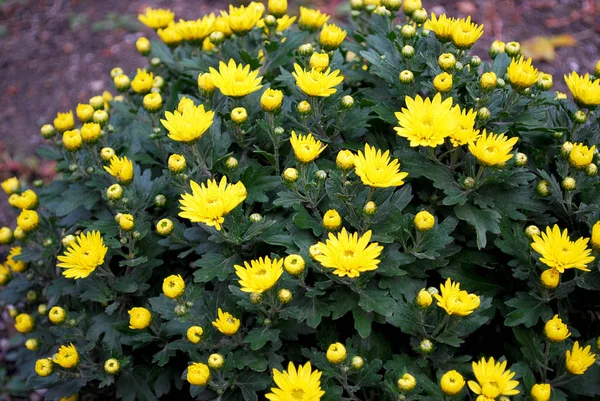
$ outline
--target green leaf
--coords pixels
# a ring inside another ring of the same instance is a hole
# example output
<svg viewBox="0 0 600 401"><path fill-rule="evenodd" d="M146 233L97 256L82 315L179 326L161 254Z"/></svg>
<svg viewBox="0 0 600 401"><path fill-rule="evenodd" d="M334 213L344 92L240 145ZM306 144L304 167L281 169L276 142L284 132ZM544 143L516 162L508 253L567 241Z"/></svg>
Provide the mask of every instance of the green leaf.
<svg viewBox="0 0 600 401"><path fill-rule="evenodd" d="M208 253L203 255L201 259L197 260L193 265L200 268L194 272L194 281L197 282L203 283L211 281L216 278L220 281L224 281L234 270L234 265L242 262L240 255L236 254L226 257L220 254L214 253Z"/></svg>
<svg viewBox="0 0 600 401"><path fill-rule="evenodd" d="M523 292L519 292L516 297L505 302L505 304L515 309L507 314L504 324L507 326L512 327L524 324L527 328L532 327L541 319L545 321L549 320L553 315L552 308L549 307L546 302L540 300L532 297L529 293Z"/></svg>
<svg viewBox="0 0 600 401"><path fill-rule="evenodd" d="M320 221L310 215L308 211L301 205L297 204L293 206L293 207L296 212L292 219L293 223L298 227L302 229L312 229L314 236L320 236L324 230Z"/></svg>
<svg viewBox="0 0 600 401"><path fill-rule="evenodd" d="M360 297L359 304L365 312L375 312L386 317L391 316L393 311L396 307L396 303L386 290L376 289L371 289L360 292Z"/></svg>
<svg viewBox="0 0 600 401"><path fill-rule="evenodd" d="M234 380L234 384L241 392L245 401L257 401L258 398L255 392L264 390L273 382L270 376L263 373L251 372L244 372L235 376Z"/></svg>
<svg viewBox="0 0 600 401"><path fill-rule="evenodd" d="M271 342L275 345L280 342L279 338L280 330L276 329L271 329L267 327L263 328L255 328L250 331L245 338L243 342L250 344L251 349L254 351L258 350L265 346L267 342Z"/></svg>
<svg viewBox="0 0 600 401"><path fill-rule="evenodd" d="M366 312L362 309L358 308L354 308L352 312L353 312L354 322L354 326L361 338L368 338L371 333L371 326L373 319L373 314Z"/></svg>
<svg viewBox="0 0 600 401"><path fill-rule="evenodd" d="M487 239L486 234L489 232L496 234L500 233L499 221L501 216L497 211L488 209L484 210L478 208L470 203L465 203L467 204L455 206L454 210L457 217L462 220L467 222L475 228L477 236L477 244L479 249L485 248L487 244Z"/></svg>

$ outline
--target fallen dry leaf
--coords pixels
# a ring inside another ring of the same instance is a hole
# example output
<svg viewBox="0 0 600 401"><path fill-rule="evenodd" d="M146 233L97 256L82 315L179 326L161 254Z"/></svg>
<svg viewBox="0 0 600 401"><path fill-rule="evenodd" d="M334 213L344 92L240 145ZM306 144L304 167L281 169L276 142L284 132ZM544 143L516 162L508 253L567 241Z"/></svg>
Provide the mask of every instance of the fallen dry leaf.
<svg viewBox="0 0 600 401"><path fill-rule="evenodd" d="M578 41L572 36L568 34L561 34L563 35L549 36L536 36L521 43L521 51L524 56L530 57L535 61L552 61L556 58L555 49L557 47L563 47L574 46Z"/></svg>

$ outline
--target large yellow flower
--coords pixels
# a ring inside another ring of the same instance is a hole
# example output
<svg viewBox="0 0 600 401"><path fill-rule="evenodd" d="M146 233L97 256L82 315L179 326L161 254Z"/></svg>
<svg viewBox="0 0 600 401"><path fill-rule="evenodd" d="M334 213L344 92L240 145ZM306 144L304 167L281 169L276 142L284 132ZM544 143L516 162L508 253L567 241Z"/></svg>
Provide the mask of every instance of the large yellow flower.
<svg viewBox="0 0 600 401"><path fill-rule="evenodd" d="M324 49L328 51L334 50L338 48L345 38L347 33L338 26L334 24L325 24L319 35L319 42Z"/></svg>
<svg viewBox="0 0 600 401"><path fill-rule="evenodd" d="M564 76L565 81L575 100L578 105L586 107L600 105L600 77L592 81L589 74L582 76L578 75L575 71L568 75Z"/></svg>
<svg viewBox="0 0 600 401"><path fill-rule="evenodd" d="M144 14L138 14L138 20L148 27L155 29L163 28L167 26L174 20L175 14L171 10L167 9L154 9L147 7Z"/></svg>
<svg viewBox="0 0 600 401"><path fill-rule="evenodd" d="M59 347L58 351L53 358L53 362L57 364L66 369L69 369L77 366L79 362L79 354L76 348L72 343L68 345L63 345Z"/></svg>
<svg viewBox="0 0 600 401"><path fill-rule="evenodd" d="M545 233L543 232L539 235L534 236L531 246L535 251L541 255L540 261L550 267L555 269L562 274L567 269L573 268L585 271L590 271L586 266L595 260L594 256L590 256L592 250L587 247L589 238L580 238L574 242L570 240L567 229L562 232L557 224L553 228L547 227Z"/></svg>
<svg viewBox="0 0 600 401"><path fill-rule="evenodd" d="M258 70L250 72L250 66L237 65L233 59L230 59L228 63L220 62L218 71L211 67L209 69L214 86L218 88L224 95L232 97L243 97L258 90L263 86L261 85L262 77L258 77Z"/></svg>
<svg viewBox="0 0 600 401"><path fill-rule="evenodd" d="M174 47L178 45L182 40L182 38L180 34L177 26L175 23L171 23L170 25L165 28L157 30L157 33L161 40L168 46Z"/></svg>
<svg viewBox="0 0 600 401"><path fill-rule="evenodd" d="M212 322L212 325L218 329L222 334L229 336L234 335L238 331L240 324L240 320L236 318L228 312L223 312L221 308L218 308L218 315L216 320Z"/></svg>
<svg viewBox="0 0 600 401"><path fill-rule="evenodd" d="M520 91L528 88L537 82L538 78L538 71L532 64L532 58L525 59L522 55L519 60L513 58L507 70L510 84L515 90Z"/></svg>
<svg viewBox="0 0 600 401"><path fill-rule="evenodd" d="M330 233L326 243L318 242L317 247L321 253L314 258L326 268L334 269L333 273L341 277L347 276L351 278L357 277L362 273L368 271L376 270L380 262L379 257L383 249L377 242L369 243L372 235L372 231L368 231L363 235L359 237L358 233L349 234L344 227L337 235Z"/></svg>
<svg viewBox="0 0 600 401"><path fill-rule="evenodd" d="M323 146L322 142L320 140L316 140L310 132L306 135L296 135L295 131L292 131L290 141L296 157L299 162L304 163L309 163L316 159L320 154L328 145Z"/></svg>
<svg viewBox="0 0 600 401"><path fill-rule="evenodd" d="M584 374L587 369L594 363L596 358L596 354L591 353L591 348L589 345L584 348L580 347L578 341L576 341L573 346L573 350L566 350L566 367L568 371L572 374L576 375L580 375Z"/></svg>
<svg viewBox="0 0 600 401"><path fill-rule="evenodd" d="M175 24L175 28L181 39L198 44L202 42L206 37L212 33L214 24L216 20L214 13L211 13L196 20L189 20L191 21L181 20Z"/></svg>
<svg viewBox="0 0 600 401"><path fill-rule="evenodd" d="M581 143L574 143L569 154L569 161L572 166L578 169L582 169L586 167L591 163L592 163L596 147L594 146L590 147L586 146Z"/></svg>
<svg viewBox="0 0 600 401"><path fill-rule="evenodd" d="M425 22L424 28L433 31L437 39L441 42L448 42L452 40L454 28L457 19L449 18L444 13L438 17L432 12L430 19Z"/></svg>
<svg viewBox="0 0 600 401"><path fill-rule="evenodd" d="M455 108L455 117L457 120L458 124L455 130L451 133L450 138L453 148L474 142L479 136L479 130L475 129L475 120L477 115L476 111L472 109L467 111L466 109L460 110L459 108Z"/></svg>
<svg viewBox="0 0 600 401"><path fill-rule="evenodd" d="M466 316L472 314L480 305L480 297L474 294L470 294L464 290L460 290L460 283L453 282L449 277L446 282L440 286L440 294L434 294L435 299L438 301L437 305L442 308L450 315Z"/></svg>
<svg viewBox="0 0 600 401"><path fill-rule="evenodd" d="M321 390L321 385L320 380L321 376L321 372L317 370L313 370L309 361L304 366L300 365L297 369L292 362L289 362L287 371L279 371L273 368L273 379L277 387L271 388L271 392L265 395L266 399L273 401L319 401L325 392Z"/></svg>
<svg viewBox="0 0 600 401"><path fill-rule="evenodd" d="M115 155L111 157L109 166L104 166L104 169L111 175L116 178L118 182L125 184L131 182L133 179L134 174L133 165L132 161L125 157L120 158Z"/></svg>
<svg viewBox="0 0 600 401"><path fill-rule="evenodd" d="M234 266L237 276L241 279L237 282L241 285L241 291L253 293L262 293L272 288L281 276L283 273L283 259L275 259L271 260L268 256L266 257L253 260L249 263L245 260L244 266L238 265Z"/></svg>
<svg viewBox="0 0 600 401"><path fill-rule="evenodd" d="M473 46L478 39L482 36L483 32L483 25L478 25L471 22L471 18L469 15L466 19L461 19L457 20L453 27L452 32L452 40L455 46L460 49L468 49Z"/></svg>
<svg viewBox="0 0 600 401"><path fill-rule="evenodd" d="M192 143L199 139L210 127L213 123L214 111L205 111L204 105L195 106L192 102L184 105L183 112L176 110L173 112L165 112L166 119L161 119L161 123L168 131L168 137L175 141L187 143Z"/></svg>
<svg viewBox="0 0 600 401"><path fill-rule="evenodd" d="M326 22L329 20L330 16L324 13L321 13L321 11L304 7L300 7L300 16L298 22L299 27L304 30L307 30L312 32L317 30L319 28Z"/></svg>
<svg viewBox="0 0 600 401"><path fill-rule="evenodd" d="M448 137L456 131L458 123L456 116L457 111L452 106L452 98L450 97L442 101L442 97L439 93L434 96L433 100L428 98L423 99L418 94L414 99L407 96L405 99L406 107L399 112L395 113L399 126L394 128L398 135L405 138L410 141L410 147L422 146L435 147L444 143L446 137Z"/></svg>
<svg viewBox="0 0 600 401"><path fill-rule="evenodd" d="M73 241L63 255L57 256L60 263L56 266L64 268L63 275L68 278L72 278L76 279L88 277L98 266L104 263L104 258L108 249L104 244L99 231L91 231L93 232L82 233L76 237L76 241Z"/></svg>
<svg viewBox="0 0 600 401"><path fill-rule="evenodd" d="M296 80L296 84L307 96L324 97L328 97L337 92L336 86L340 84L344 80L344 76L340 75L340 70L336 70L332 72L330 68L323 72L312 69L309 71L304 69L299 65L295 63L294 68L295 72L291 73Z"/></svg>
<svg viewBox="0 0 600 401"><path fill-rule="evenodd" d="M488 166L496 166L501 165L512 158L513 154L511 152L518 139L518 137L508 138L503 134L499 135L491 133L488 135L484 129L482 135L474 142L470 142L468 145L469 152L473 154L481 165Z"/></svg>
<svg viewBox="0 0 600 401"><path fill-rule="evenodd" d="M484 357L478 362L472 362L473 372L478 382L472 381L468 381L468 386L475 394L485 396L484 400L494 400L501 395L510 396L520 394L516 388L520 383L515 380L510 380L515 376L515 372L506 369L507 361L499 362L495 362L492 356L487 362Z"/></svg>
<svg viewBox="0 0 600 401"><path fill-rule="evenodd" d="M189 219L190 221L203 223L209 226L214 226L217 230L221 230L221 225L224 221L224 217L236 207L245 200L247 193L245 186L241 181L235 184L227 183L227 179L224 175L219 184L213 179L199 185L195 181L190 181L192 194L184 193L180 200L181 207L180 217Z"/></svg>
<svg viewBox="0 0 600 401"><path fill-rule="evenodd" d="M394 186L399 186L404 184L403 179L407 177L408 173L404 172L400 172L400 162L396 159L390 159L389 150L382 153L381 150L371 146L365 143L365 149L364 154L360 149L354 157L355 174L360 177L363 184L373 187L382 188Z"/></svg>
<svg viewBox="0 0 600 401"><path fill-rule="evenodd" d="M227 19L230 29L237 35L242 36L248 33L257 23L261 19L265 9L264 4L256 2L251 2L247 7L243 6L235 7L233 5L229 5L229 14L221 10L221 15Z"/></svg>

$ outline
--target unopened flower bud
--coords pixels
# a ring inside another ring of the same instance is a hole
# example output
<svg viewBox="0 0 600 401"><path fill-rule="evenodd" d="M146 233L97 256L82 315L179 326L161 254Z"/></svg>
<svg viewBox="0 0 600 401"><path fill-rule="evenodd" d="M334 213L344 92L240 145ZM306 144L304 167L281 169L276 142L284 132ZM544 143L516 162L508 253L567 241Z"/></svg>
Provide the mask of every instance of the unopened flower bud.
<svg viewBox="0 0 600 401"><path fill-rule="evenodd" d="M178 316L183 316L187 313L187 309L185 305L178 304L174 309L174 313Z"/></svg>
<svg viewBox="0 0 600 401"><path fill-rule="evenodd" d="M256 223L260 222L263 218L261 214L257 213L254 213L249 216L249 221L252 223Z"/></svg>
<svg viewBox="0 0 600 401"><path fill-rule="evenodd" d="M426 10L422 8L419 9L414 11L412 15L412 19L415 23L419 25L424 23L426 22L428 18L428 14Z"/></svg>
<svg viewBox="0 0 600 401"><path fill-rule="evenodd" d="M573 121L578 124L582 124L586 122L587 117L586 113L582 110L577 110L573 115Z"/></svg>
<svg viewBox="0 0 600 401"><path fill-rule="evenodd" d="M327 173L323 170L317 170L315 174L315 178L320 181L325 181L323 180L327 179Z"/></svg>
<svg viewBox="0 0 600 401"><path fill-rule="evenodd" d="M262 302L263 297L261 293L251 293L249 297L252 304L258 304Z"/></svg>
<svg viewBox="0 0 600 401"><path fill-rule="evenodd" d="M238 160L234 157L231 156L227 158L225 164L228 169L232 170L238 167Z"/></svg>
<svg viewBox="0 0 600 401"><path fill-rule="evenodd" d="M215 369L216 370L221 369L224 365L225 360L222 354L214 353L209 356L208 360L208 364L211 369Z"/></svg>
<svg viewBox="0 0 600 401"><path fill-rule="evenodd" d="M274 134L278 136L280 136L284 134L285 133L285 129L283 127L279 126L274 129Z"/></svg>
<svg viewBox="0 0 600 401"><path fill-rule="evenodd" d="M167 199L165 195L161 194L157 194L154 199L154 204L157 208L161 208L165 206L167 202Z"/></svg>
<svg viewBox="0 0 600 401"><path fill-rule="evenodd" d="M301 101L297 106L297 110L300 114L304 116L309 114L311 112L312 108L310 104L306 101Z"/></svg>
<svg viewBox="0 0 600 401"><path fill-rule="evenodd" d="M371 216L375 214L377 210L377 207L375 203L376 202L370 201L364 205L363 210L364 214L368 216Z"/></svg>
<svg viewBox="0 0 600 401"><path fill-rule="evenodd" d="M288 168L284 171L283 175L283 179L287 182L292 183L298 180L299 176L298 170L294 168Z"/></svg>
<svg viewBox="0 0 600 401"><path fill-rule="evenodd" d="M414 27L411 25L407 25L404 25L401 30L401 35L403 39L407 40L411 39L416 35L416 31Z"/></svg>
<svg viewBox="0 0 600 401"><path fill-rule="evenodd" d="M214 31L216 32L212 32L209 36L209 42L216 46L224 42L225 38L226 38L223 32L218 31Z"/></svg>
<svg viewBox="0 0 600 401"><path fill-rule="evenodd" d="M489 119L491 115L490 111L487 108L483 107L477 111L477 119L479 119L481 121L485 121Z"/></svg>
<svg viewBox="0 0 600 401"><path fill-rule="evenodd" d="M538 236L540 235L540 231L538 227L534 225L530 225L526 227L525 232L526 237L530 238L530 239L534 237L534 236Z"/></svg>
<svg viewBox="0 0 600 401"><path fill-rule="evenodd" d="M472 177L465 177L463 181L463 186L468 189L473 189L476 183L474 178Z"/></svg>
<svg viewBox="0 0 600 401"><path fill-rule="evenodd" d="M136 48L140 55L141 55L145 56L149 54L151 50L151 44L149 40L145 37L141 37L137 39L136 44Z"/></svg>
<svg viewBox="0 0 600 401"><path fill-rule="evenodd" d="M245 108L241 107L237 107L232 110L230 115L233 122L239 125L240 125L246 122L248 118L247 112Z"/></svg>
<svg viewBox="0 0 600 401"><path fill-rule="evenodd" d="M400 0L381 0L381 5L383 6L387 9L393 12L399 11L402 5L402 1Z"/></svg>
<svg viewBox="0 0 600 401"><path fill-rule="evenodd" d="M537 183L536 187L536 191L539 196L544 197L550 195L550 186L549 182L545 180L542 180Z"/></svg>
<svg viewBox="0 0 600 401"><path fill-rule="evenodd" d="M519 152L516 154L515 161L515 165L519 167L523 167L527 165L528 159L526 155L523 153Z"/></svg>
<svg viewBox="0 0 600 401"><path fill-rule="evenodd" d="M567 191L572 191L576 189L576 180L572 177L567 177L565 178L564 178L561 184L562 188Z"/></svg>
<svg viewBox="0 0 600 401"><path fill-rule="evenodd" d="M561 147L561 156L565 157L563 158L568 158L570 154L574 144L568 141L566 143L565 141Z"/></svg>
<svg viewBox="0 0 600 401"><path fill-rule="evenodd" d="M540 73L539 76L537 83L536 81L536 86L540 89L544 91L547 91L551 89L553 85L553 78L551 74L544 73Z"/></svg>
<svg viewBox="0 0 600 401"><path fill-rule="evenodd" d="M359 10L363 8L364 4L363 0L350 0L350 4L351 10Z"/></svg>
<svg viewBox="0 0 600 401"><path fill-rule="evenodd" d="M311 259L315 260L316 257L322 254L320 247L318 244L314 244L309 247L309 255L311 258Z"/></svg>
<svg viewBox="0 0 600 401"><path fill-rule="evenodd" d="M351 360L351 364L350 365L352 369L357 370L361 370L364 365L364 360L362 357L358 356L354 356Z"/></svg>
<svg viewBox="0 0 600 401"><path fill-rule="evenodd" d="M453 70L456 65L456 60L455 56L451 53L442 53L438 58L438 65L442 70L447 72Z"/></svg>
<svg viewBox="0 0 600 401"><path fill-rule="evenodd" d="M298 51L301 56L309 56L313 54L314 53L314 49L312 45L310 43L306 43L300 46L299 45Z"/></svg>
<svg viewBox="0 0 600 401"><path fill-rule="evenodd" d="M520 53L521 47L519 42L509 42L505 44L505 50L506 54L510 57L517 57Z"/></svg>
<svg viewBox="0 0 600 401"><path fill-rule="evenodd" d="M96 110L93 114L92 121L103 126L108 122L109 118L109 117L108 113L104 110Z"/></svg>
<svg viewBox="0 0 600 401"><path fill-rule="evenodd" d="M49 124L46 124L41 127L40 132L43 138L48 139L49 139L53 138L56 134L56 130L53 125Z"/></svg>
<svg viewBox="0 0 600 401"><path fill-rule="evenodd" d="M399 79L402 84L409 84L413 82L414 80L414 74L409 70L403 70L399 75Z"/></svg>
<svg viewBox="0 0 600 401"><path fill-rule="evenodd" d="M585 174L590 177L595 177L598 173L598 168L596 164L592 163L590 163L585 169Z"/></svg>
<svg viewBox="0 0 600 401"><path fill-rule="evenodd" d="M502 78L497 78L497 87L500 88L505 88L506 84L506 81Z"/></svg>
<svg viewBox="0 0 600 401"><path fill-rule="evenodd" d="M481 58L478 56L475 55L471 57L470 62L471 67L476 68L480 66L482 62Z"/></svg>
<svg viewBox="0 0 600 401"><path fill-rule="evenodd" d="M403 46L403 47L401 51L402 56L405 58L411 58L414 56L415 52L414 46L408 45Z"/></svg>
<svg viewBox="0 0 600 401"><path fill-rule="evenodd" d="M278 297L279 302L284 305L289 303L292 299L292 292L289 290L284 288L279 290L277 295Z"/></svg>
<svg viewBox="0 0 600 401"><path fill-rule="evenodd" d="M431 353L432 352L434 347L432 342L428 339L423 339L425 340L422 340L419 346L419 349L422 353L427 354Z"/></svg>
<svg viewBox="0 0 600 401"><path fill-rule="evenodd" d="M340 105L345 109L349 109L353 106L354 102L354 98L353 97L349 95L345 95L341 100Z"/></svg>

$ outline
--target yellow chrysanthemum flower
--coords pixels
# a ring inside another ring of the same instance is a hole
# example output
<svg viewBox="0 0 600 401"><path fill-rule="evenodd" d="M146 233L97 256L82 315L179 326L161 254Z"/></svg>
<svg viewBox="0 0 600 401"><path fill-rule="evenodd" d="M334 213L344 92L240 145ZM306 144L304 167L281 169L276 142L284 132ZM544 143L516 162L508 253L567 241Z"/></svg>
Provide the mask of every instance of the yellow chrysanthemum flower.
<svg viewBox="0 0 600 401"><path fill-rule="evenodd" d="M126 184L132 181L134 174L133 165L132 161L125 157L120 158L115 155L110 160L109 166L104 166L104 169L111 175L116 178L118 182Z"/></svg>
<svg viewBox="0 0 600 401"><path fill-rule="evenodd" d="M167 9L155 9L147 7L144 14L138 14L138 20L147 26L153 29L157 29L166 27L175 19L175 14L171 10Z"/></svg>
<svg viewBox="0 0 600 401"><path fill-rule="evenodd" d="M272 288L276 283L283 273L283 259L275 259L271 260L268 256L266 257L253 260L249 263L245 260L244 266L238 265L234 265L236 275L241 279L237 282L241 285L241 291L253 293L262 293Z"/></svg>
<svg viewBox="0 0 600 401"><path fill-rule="evenodd" d="M237 65L233 59L229 59L228 65L221 61L219 64L219 72L210 66L210 73L214 86L218 88L224 95L232 97L243 97L258 90L262 87L261 82L264 77L258 77L259 70L250 71L250 66Z"/></svg>
<svg viewBox="0 0 600 401"><path fill-rule="evenodd" d="M337 92L336 86L340 84L344 80L344 76L340 75L340 70L336 70L332 72L330 68L323 72L312 69L308 71L304 69L298 64L294 64L294 71L292 74L296 80L296 84L307 96L324 97L328 97Z"/></svg>
<svg viewBox="0 0 600 401"><path fill-rule="evenodd" d="M162 29L157 29L157 33L159 37L167 46L174 47L180 44L182 40L182 38L177 27L175 23L172 23L166 27Z"/></svg>
<svg viewBox="0 0 600 401"><path fill-rule="evenodd" d="M209 367L203 363L192 363L188 368L188 370L186 378L188 382L192 385L197 386L205 386L209 381L211 376Z"/></svg>
<svg viewBox="0 0 600 401"><path fill-rule="evenodd" d="M5 264L14 272L22 272L26 269L27 265L26 263L20 260L14 260L15 257L21 254L22 249L19 245L11 248L8 255Z"/></svg>
<svg viewBox="0 0 600 401"><path fill-rule="evenodd" d="M470 16L468 16L467 19L460 19L456 21L453 27L452 32L452 40L455 46L460 49L467 49L471 48L482 35L483 31L484 25L478 25L472 22Z"/></svg>
<svg viewBox="0 0 600 401"><path fill-rule="evenodd" d="M27 333L32 331L35 326L35 321L31 315L25 313L21 313L15 317L15 324L14 326L17 331L21 333Z"/></svg>
<svg viewBox="0 0 600 401"><path fill-rule="evenodd" d="M581 143L574 143L570 152L569 153L569 161L571 165L575 168L579 169L583 169L587 167L591 163L592 163L596 147L595 145L591 147L585 146Z"/></svg>
<svg viewBox="0 0 600 401"><path fill-rule="evenodd" d="M287 29L296 21L297 17L295 16L289 17L291 16L285 15L277 19L277 22L276 31L281 32L285 31Z"/></svg>
<svg viewBox="0 0 600 401"><path fill-rule="evenodd" d="M440 285L440 294L434 294L438 306L442 308L450 315L466 316L472 314L480 305L480 297L474 294L470 294L464 290L460 290L460 283L453 282L449 277L444 284Z"/></svg>
<svg viewBox="0 0 600 401"><path fill-rule="evenodd" d="M256 26L257 22L261 19L265 9L264 4L256 2L252 2L247 6L234 7L233 5L229 5L229 14L221 10L221 15L227 19L230 28L236 35L241 36L247 34L250 30Z"/></svg>
<svg viewBox="0 0 600 401"><path fill-rule="evenodd" d="M212 325L218 329L221 333L225 335L230 336L234 335L238 330L240 326L240 320L236 318L228 312L223 312L220 307L218 310L218 315L216 320L212 322Z"/></svg>
<svg viewBox="0 0 600 401"><path fill-rule="evenodd" d="M151 91L153 85L153 81L154 77L152 72L148 73L146 70L138 69L135 77L131 82L131 87L136 93L141 94L145 94Z"/></svg>
<svg viewBox="0 0 600 401"><path fill-rule="evenodd" d="M597 106L600 105L600 77L592 81L589 74L582 76L578 75L575 71L570 74L564 76L565 81L577 104L583 107Z"/></svg>
<svg viewBox="0 0 600 401"><path fill-rule="evenodd" d="M333 273L341 277L347 276L354 279L364 272L376 270L380 262L379 257L383 249L377 242L369 243L372 235L372 231L368 231L363 235L359 237L358 233L349 234L344 227L337 235L330 233L325 243L320 242L317 244L320 254L314 257L323 266L327 268L334 269Z"/></svg>
<svg viewBox="0 0 600 401"><path fill-rule="evenodd" d="M521 91L530 87L537 82L539 73L537 69L532 64L532 58L524 59L523 55L519 59L513 58L507 70L511 86L517 91Z"/></svg>
<svg viewBox="0 0 600 401"><path fill-rule="evenodd" d="M46 377L52 374L53 372L53 363L52 358L41 358L43 359L38 359L35 364L35 372L41 377Z"/></svg>
<svg viewBox="0 0 600 401"><path fill-rule="evenodd" d="M79 362L79 354L76 348L72 343L68 345L63 345L59 347L58 351L53 358L53 362L57 364L66 369L69 369L77 366Z"/></svg>
<svg viewBox="0 0 600 401"><path fill-rule="evenodd" d="M450 135L450 140L453 146L456 147L471 143L477 140L479 136L479 130L475 129L475 121L478 113L472 109L468 111L464 108L461 112L460 108L455 108L455 117L457 120L458 124L455 130Z"/></svg>
<svg viewBox="0 0 600 401"><path fill-rule="evenodd" d="M516 395L520 393L516 388L520 383L515 380L510 380L515 376L515 372L506 369L507 361L496 362L492 356L487 362L483 357L479 362L472 362L472 369L477 381L468 381L468 386L475 394L484 396L486 400L494 400L501 395L508 396Z"/></svg>
<svg viewBox="0 0 600 401"><path fill-rule="evenodd" d="M347 33L338 26L334 24L329 24L325 23L320 33L319 38L319 42L324 49L328 51L334 50L338 48L345 38Z"/></svg>
<svg viewBox="0 0 600 401"><path fill-rule="evenodd" d="M163 284L162 286L163 292L168 298L175 299L180 297L184 294L185 290L185 283L181 275L170 275L163 280Z"/></svg>
<svg viewBox="0 0 600 401"><path fill-rule="evenodd" d="M454 27L457 21L453 18L448 18L445 13L438 17L432 12L430 19L425 22L424 28L434 32L437 39L441 42L448 42L452 39L453 35Z"/></svg>
<svg viewBox="0 0 600 401"><path fill-rule="evenodd" d="M540 261L551 268L555 268L558 272L563 273L567 269L573 268L585 271L590 271L586 266L594 261L595 257L590 255L592 250L587 247L589 238L580 238L574 242L570 240L567 229L562 232L557 224L553 228L547 227L546 232L542 232L540 236L534 236L531 246L535 251L541 255Z"/></svg>
<svg viewBox="0 0 600 401"><path fill-rule="evenodd" d="M128 312L130 317L129 324L130 329L138 330L142 330L146 328L151 324L152 320L152 316L151 312L147 309L143 307L132 307Z"/></svg>
<svg viewBox="0 0 600 401"><path fill-rule="evenodd" d="M273 379L277 387L271 388L271 393L265 394L265 398L271 401L289 401L293 400L312 401L319 401L325 393L321 388L320 377L321 379L321 372L317 370L313 370L309 361L304 366L300 365L297 369L292 362L289 362L287 371L279 371L273 368Z"/></svg>
<svg viewBox="0 0 600 401"><path fill-rule="evenodd" d="M475 142L470 142L468 145L469 152L475 156L480 164L486 166L496 166L501 165L512 158L513 154L511 152L518 139L517 137L509 138L502 134L499 135L492 133L487 134L485 129Z"/></svg>
<svg viewBox="0 0 600 401"><path fill-rule="evenodd" d="M91 231L93 232L81 233L76 238L76 242L73 242L64 253L63 255L58 256L58 260L62 263L57 264L58 267L64 268L63 275L68 278L72 278L76 279L88 277L98 266L104 263L104 259L108 249L104 244L103 239L99 231Z"/></svg>
<svg viewBox="0 0 600 401"><path fill-rule="evenodd" d="M53 122L56 129L60 134L66 131L74 129L74 119L73 112L69 111L64 113L58 112L56 117Z"/></svg>
<svg viewBox="0 0 600 401"><path fill-rule="evenodd" d="M29 189L18 195L15 205L20 209L25 210L31 210L36 208L38 204L38 196L33 190Z"/></svg>
<svg viewBox="0 0 600 401"><path fill-rule="evenodd" d="M394 186L399 186L404 184L404 180L409 174L405 172L400 172L400 162L396 159L390 159L389 150L383 152L365 143L365 147L364 154L360 149L353 159L356 174L366 186L380 188L384 188Z"/></svg>
<svg viewBox="0 0 600 401"><path fill-rule="evenodd" d="M594 364L596 358L596 354L591 353L591 348L589 345L584 348L580 347L579 343L580 342L576 341L573 346L573 350L566 350L566 367L569 372L574 375L580 375L584 374L589 367Z"/></svg>
<svg viewBox="0 0 600 401"><path fill-rule="evenodd" d="M298 22L300 29L307 30L313 32L320 28L320 27L330 19L330 16L318 10L313 9L304 7L300 7L300 16Z"/></svg>
<svg viewBox="0 0 600 401"><path fill-rule="evenodd" d="M20 185L19 181L17 177L11 177L1 182L0 185L6 194L10 196L11 195L19 192L20 190Z"/></svg>
<svg viewBox="0 0 600 401"><path fill-rule="evenodd" d="M455 370L451 370L443 374L440 380L440 386L444 394L452 396L457 395L463 388L465 384L465 380L461 374Z"/></svg>
<svg viewBox="0 0 600 401"><path fill-rule="evenodd" d="M192 194L186 193L182 195L180 201L181 207L180 217L188 219L193 222L203 223L209 226L213 226L220 231L225 216L241 203L245 200L247 194L245 186L241 181L234 184L227 183L227 178L223 176L219 184L213 179L199 185L195 181L190 181Z"/></svg>
<svg viewBox="0 0 600 401"><path fill-rule="evenodd" d="M17 219L17 226L21 228L26 234L33 231L38 227L39 223L39 216L37 212L33 210L22 210Z"/></svg>
<svg viewBox="0 0 600 401"><path fill-rule="evenodd" d="M183 108L183 112L176 110L173 112L165 112L165 119L161 119L161 123L168 131L168 137L175 141L191 144L197 140L209 129L213 122L214 112L210 110L206 111L203 104L196 106L192 103L186 103Z"/></svg>
<svg viewBox="0 0 600 401"><path fill-rule="evenodd" d="M202 42L205 38L213 32L214 23L217 20L213 12L196 20L181 20L175 24L175 28L182 40L183 40L198 44Z"/></svg>
<svg viewBox="0 0 600 401"><path fill-rule="evenodd" d="M292 131L290 141L296 157L299 162L304 163L309 163L316 159L323 151L328 145L323 146L321 140L316 140L310 132L306 135L296 135L295 131Z"/></svg>
<svg viewBox="0 0 600 401"><path fill-rule="evenodd" d="M553 318L549 320L545 323L544 332L546 336L550 341L555 342L560 342L571 336L571 332L569 331L568 327L556 313Z"/></svg>
<svg viewBox="0 0 600 401"><path fill-rule="evenodd" d="M394 128L398 135L405 138L410 141L410 147L422 146L435 147L444 143L446 137L451 136L456 130L458 122L455 116L457 112L452 106L452 97L442 101L442 97L438 92L433 99L426 98L424 99L417 95L414 99L407 96L405 99L406 107L399 112L395 113L399 126Z"/></svg>
<svg viewBox="0 0 600 401"><path fill-rule="evenodd" d="M286 0L268 0L268 13L275 16L276 17L281 17L285 14L286 14L288 7L288 1Z"/></svg>
<svg viewBox="0 0 600 401"><path fill-rule="evenodd" d="M600 249L600 220L599 220L592 226L591 235L591 239L590 244L591 242L592 247L599 249Z"/></svg>

